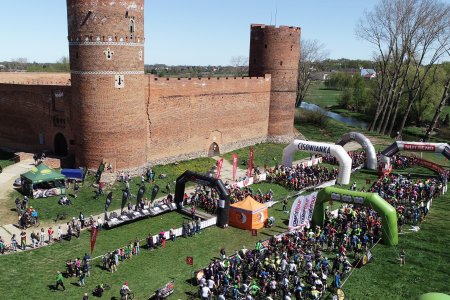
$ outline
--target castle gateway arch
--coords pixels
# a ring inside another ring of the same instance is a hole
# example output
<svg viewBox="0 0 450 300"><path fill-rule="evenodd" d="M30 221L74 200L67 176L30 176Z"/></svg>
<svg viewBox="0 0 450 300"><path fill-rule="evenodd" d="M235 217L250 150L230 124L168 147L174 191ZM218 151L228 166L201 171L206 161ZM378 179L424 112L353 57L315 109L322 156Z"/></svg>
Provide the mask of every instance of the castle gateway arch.
<svg viewBox="0 0 450 300"><path fill-rule="evenodd" d="M342 184L349 184L350 180L352 161L350 157L343 147L339 145L336 145L319 142L315 142L303 140L295 140L290 144L284 148L283 153L283 158L282 158L284 166L291 167L293 162L293 154L297 151L302 151L326 155L330 155L334 156L337 160L339 164L339 172L335 183Z"/></svg>
<svg viewBox="0 0 450 300"><path fill-rule="evenodd" d="M375 193L369 193L353 191L331 187L326 187L318 193L313 212L312 221L313 225L324 226L325 212L324 204L330 201L335 201L352 204L359 204L371 208L376 211L381 218L382 232L382 239L384 244L394 246L398 244L398 237L397 216L395 208L377 194Z"/></svg>
<svg viewBox="0 0 450 300"><path fill-rule="evenodd" d="M346 134L345 134L335 143L338 145L343 146L352 141L355 141L360 144L366 153L367 157L366 163L365 164L365 168L373 170L376 170L377 166L377 161L376 152L374 147L370 140L365 136L362 134L358 132L351 132Z"/></svg>

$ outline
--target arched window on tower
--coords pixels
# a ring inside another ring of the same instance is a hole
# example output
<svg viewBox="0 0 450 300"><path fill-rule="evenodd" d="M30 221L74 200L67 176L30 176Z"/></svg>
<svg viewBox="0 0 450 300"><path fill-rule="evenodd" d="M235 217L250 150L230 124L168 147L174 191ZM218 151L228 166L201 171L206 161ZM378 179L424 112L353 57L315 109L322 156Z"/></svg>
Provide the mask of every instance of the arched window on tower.
<svg viewBox="0 0 450 300"><path fill-rule="evenodd" d="M129 25L130 37L130 41L132 41L134 36L135 28L135 22L134 17L131 17L129 21Z"/></svg>

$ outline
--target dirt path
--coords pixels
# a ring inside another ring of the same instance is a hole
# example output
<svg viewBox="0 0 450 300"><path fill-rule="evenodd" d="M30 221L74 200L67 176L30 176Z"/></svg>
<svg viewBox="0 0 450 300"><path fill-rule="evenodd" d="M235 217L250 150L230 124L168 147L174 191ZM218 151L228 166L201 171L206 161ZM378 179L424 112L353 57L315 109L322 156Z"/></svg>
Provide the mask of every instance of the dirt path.
<svg viewBox="0 0 450 300"><path fill-rule="evenodd" d="M34 159L27 159L15 164L9 166L3 169L3 171L0 175L0 219L2 224L17 223L17 214L14 209L15 209L15 205L10 198L10 193L14 190L13 183L16 178L20 177L20 174L24 173L31 169L34 165Z"/></svg>

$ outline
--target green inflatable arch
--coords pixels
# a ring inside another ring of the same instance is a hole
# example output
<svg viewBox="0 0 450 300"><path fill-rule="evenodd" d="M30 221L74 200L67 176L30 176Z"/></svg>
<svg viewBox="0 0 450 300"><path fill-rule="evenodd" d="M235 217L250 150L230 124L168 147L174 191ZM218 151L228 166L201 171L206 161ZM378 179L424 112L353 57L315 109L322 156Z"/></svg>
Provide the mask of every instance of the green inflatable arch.
<svg viewBox="0 0 450 300"><path fill-rule="evenodd" d="M397 216L395 208L375 193L369 193L359 192L341 189L334 187L326 187L318 193L313 213L312 220L313 226L318 225L323 226L324 222L325 214L324 204L331 200L351 204L361 204L370 207L374 210L381 216L382 224L382 235L383 243L393 246L398 245L398 239Z"/></svg>

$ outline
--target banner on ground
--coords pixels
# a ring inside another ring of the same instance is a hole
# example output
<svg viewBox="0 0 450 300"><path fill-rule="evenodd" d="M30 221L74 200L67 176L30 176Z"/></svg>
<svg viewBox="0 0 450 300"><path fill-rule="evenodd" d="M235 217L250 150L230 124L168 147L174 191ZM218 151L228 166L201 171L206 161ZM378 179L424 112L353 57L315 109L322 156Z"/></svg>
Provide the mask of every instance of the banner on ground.
<svg viewBox="0 0 450 300"><path fill-rule="evenodd" d="M233 181L234 181L236 177L236 173L238 164L238 155L235 153L233 153L232 156L232 166L233 164L232 177Z"/></svg>
<svg viewBox="0 0 450 300"><path fill-rule="evenodd" d="M242 188L253 184L261 181L265 181L267 178L267 173L261 173L261 174L253 176L254 177L247 178L244 180L235 183L234 182L232 186L235 188Z"/></svg>
<svg viewBox="0 0 450 300"><path fill-rule="evenodd" d="M254 152L253 147L250 147L250 157L249 157L247 173L247 177L251 177L252 170L253 168Z"/></svg>
<svg viewBox="0 0 450 300"><path fill-rule="evenodd" d="M308 195L304 196L303 195L296 198L291 208L289 223L288 229L290 230L301 227L310 227L310 222L312 218L313 211L317 196L318 192L315 192Z"/></svg>
<svg viewBox="0 0 450 300"><path fill-rule="evenodd" d="M91 256L94 250L97 237L98 233L98 228L94 226L91 227L90 237L91 251Z"/></svg>
<svg viewBox="0 0 450 300"><path fill-rule="evenodd" d="M223 158L219 158L221 159L217 160L216 165L217 163L217 171L216 178L219 179L220 177L221 170L223 166L224 159Z"/></svg>
<svg viewBox="0 0 450 300"><path fill-rule="evenodd" d="M316 158L309 160L300 162L298 165L302 165L304 168L307 167L308 167L319 164L320 163L322 163L322 157L318 157L320 158Z"/></svg>

